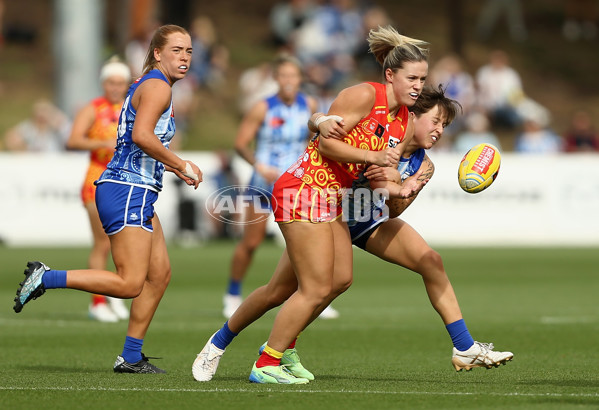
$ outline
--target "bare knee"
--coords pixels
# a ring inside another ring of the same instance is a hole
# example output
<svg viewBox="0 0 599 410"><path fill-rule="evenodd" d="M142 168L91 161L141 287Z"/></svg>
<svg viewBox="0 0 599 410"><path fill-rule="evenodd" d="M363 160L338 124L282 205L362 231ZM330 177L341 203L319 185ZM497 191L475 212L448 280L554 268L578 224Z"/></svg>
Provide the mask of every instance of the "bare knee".
<svg viewBox="0 0 599 410"><path fill-rule="evenodd" d="M147 283L154 288L163 292L167 287L170 282L171 276L171 270L169 266L162 275L153 274L151 278L147 276L143 278L133 277L119 273L123 279L123 283L121 288L119 294L114 296L121 298L134 298L140 295Z"/></svg>
<svg viewBox="0 0 599 410"><path fill-rule="evenodd" d="M334 283L332 288L331 291L331 295L333 295L337 296L343 293L347 290L349 289L353 282L353 278L349 278L349 279L342 281Z"/></svg>
<svg viewBox="0 0 599 410"><path fill-rule="evenodd" d="M140 295L143 289L144 284L143 280L142 282L134 281L136 282L125 282L124 286L122 287L119 295L114 295L120 298L127 299L131 299L136 297Z"/></svg>
<svg viewBox="0 0 599 410"><path fill-rule="evenodd" d="M263 238L261 237L254 237L256 236L249 238L244 238L239 244L240 248L246 253L249 254L253 254L262 242Z"/></svg>
<svg viewBox="0 0 599 410"><path fill-rule="evenodd" d="M444 265L440 254L432 249L430 249L424 253L418 264L417 271L419 273L425 278L430 278L434 276L440 275L445 275Z"/></svg>
<svg viewBox="0 0 599 410"><path fill-rule="evenodd" d="M169 267L165 269L163 274L161 275L153 275L151 279L149 278L146 280L149 282L155 287L160 289L164 291L168 286L170 282L172 274L172 269L171 271L170 265Z"/></svg>
<svg viewBox="0 0 599 410"><path fill-rule="evenodd" d="M324 285L316 289L312 289L309 291L302 291L303 296L306 298L306 303L314 306L315 307L319 306L326 302L330 301L335 287L331 284L332 285Z"/></svg>

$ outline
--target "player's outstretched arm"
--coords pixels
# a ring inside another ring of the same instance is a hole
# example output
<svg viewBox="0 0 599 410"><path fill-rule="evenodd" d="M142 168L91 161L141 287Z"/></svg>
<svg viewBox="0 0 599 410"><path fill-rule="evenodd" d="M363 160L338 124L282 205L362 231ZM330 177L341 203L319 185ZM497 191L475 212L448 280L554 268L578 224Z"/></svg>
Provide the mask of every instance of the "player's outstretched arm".
<svg viewBox="0 0 599 410"><path fill-rule="evenodd" d="M387 203L391 218L401 215L411 204L417 197L419 191L410 197L404 198L398 196L388 198ZM424 181L428 182L432 177L434 173L434 165L428 156L425 157L417 173L406 179L404 183L411 178L416 179L417 183L423 183L421 189L427 184ZM383 183L380 181L371 181L371 187L377 187L378 185Z"/></svg>

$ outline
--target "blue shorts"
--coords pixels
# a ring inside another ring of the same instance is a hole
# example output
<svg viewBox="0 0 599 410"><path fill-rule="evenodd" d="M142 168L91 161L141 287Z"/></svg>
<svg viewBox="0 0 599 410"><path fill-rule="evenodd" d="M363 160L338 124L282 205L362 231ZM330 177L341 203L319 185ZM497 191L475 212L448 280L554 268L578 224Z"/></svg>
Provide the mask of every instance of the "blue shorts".
<svg viewBox="0 0 599 410"><path fill-rule="evenodd" d="M96 185L96 204L101 222L107 235L112 235L118 233L125 227L140 227L150 232L153 232L152 219L154 216L154 204L158 197L158 193L150 189L138 186L105 181Z"/></svg>
<svg viewBox="0 0 599 410"><path fill-rule="evenodd" d="M357 222L353 225L348 227L349 229L353 245L365 250L366 243L375 230L383 223L389 218L384 218L376 220L371 219L367 221L363 222Z"/></svg>

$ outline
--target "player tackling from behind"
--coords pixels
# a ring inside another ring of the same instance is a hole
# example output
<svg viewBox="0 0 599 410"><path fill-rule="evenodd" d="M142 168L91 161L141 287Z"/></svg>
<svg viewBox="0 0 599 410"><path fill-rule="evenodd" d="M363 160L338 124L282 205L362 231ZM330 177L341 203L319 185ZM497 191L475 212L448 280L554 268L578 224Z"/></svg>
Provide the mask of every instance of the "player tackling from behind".
<svg viewBox="0 0 599 410"><path fill-rule="evenodd" d="M379 218L373 217L365 221L349 220L348 224L353 244L382 259L421 274L431 304L439 314L453 343L452 364L457 371L478 367L493 368L512 360L513 353L493 351L493 343L482 343L474 341L465 323L454 291L443 265L442 259L411 226L398 217L415 200L415 196L407 199L393 198L387 201L390 210L387 216L383 211L385 203L370 201L361 203L361 209L350 210L347 215L383 215ZM424 151L431 148L441 139L444 129L454 119L459 108L458 103L446 97L442 89L425 88L410 111L415 114L413 139L407 145L397 168L370 166L355 182L353 188L384 188L393 193L408 177L416 177L425 182L433 176L435 166ZM210 338L192 366L193 377L199 381L209 381L215 373L222 355L235 336L269 310L282 304L297 288L297 281L286 251L282 257L270 282L254 291L223 327ZM315 376L301 364L294 345L285 351L282 361L287 371L296 377L313 380ZM354 203L351 197L348 202Z"/></svg>

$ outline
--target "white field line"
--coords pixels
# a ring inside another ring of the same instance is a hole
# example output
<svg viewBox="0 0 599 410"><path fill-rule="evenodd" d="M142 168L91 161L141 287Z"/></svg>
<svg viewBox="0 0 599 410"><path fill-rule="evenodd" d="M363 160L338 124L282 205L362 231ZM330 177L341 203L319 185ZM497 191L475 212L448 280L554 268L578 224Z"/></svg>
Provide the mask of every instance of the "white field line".
<svg viewBox="0 0 599 410"><path fill-rule="evenodd" d="M204 389L170 388L114 388L92 387L38 387L8 386L0 386L0 391L70 391L74 392L83 391L122 392L149 392L202 393L260 393L265 392L286 394L291 393L334 394L346 394L399 395L464 396L477 396L479 395L501 397L548 397L553 398L576 397L594 397L599 398L599 393L528 393L508 392L504 393L494 392L447 392L413 391L384 391L362 390L293 390L271 389L247 389L241 388L237 389L223 388Z"/></svg>

